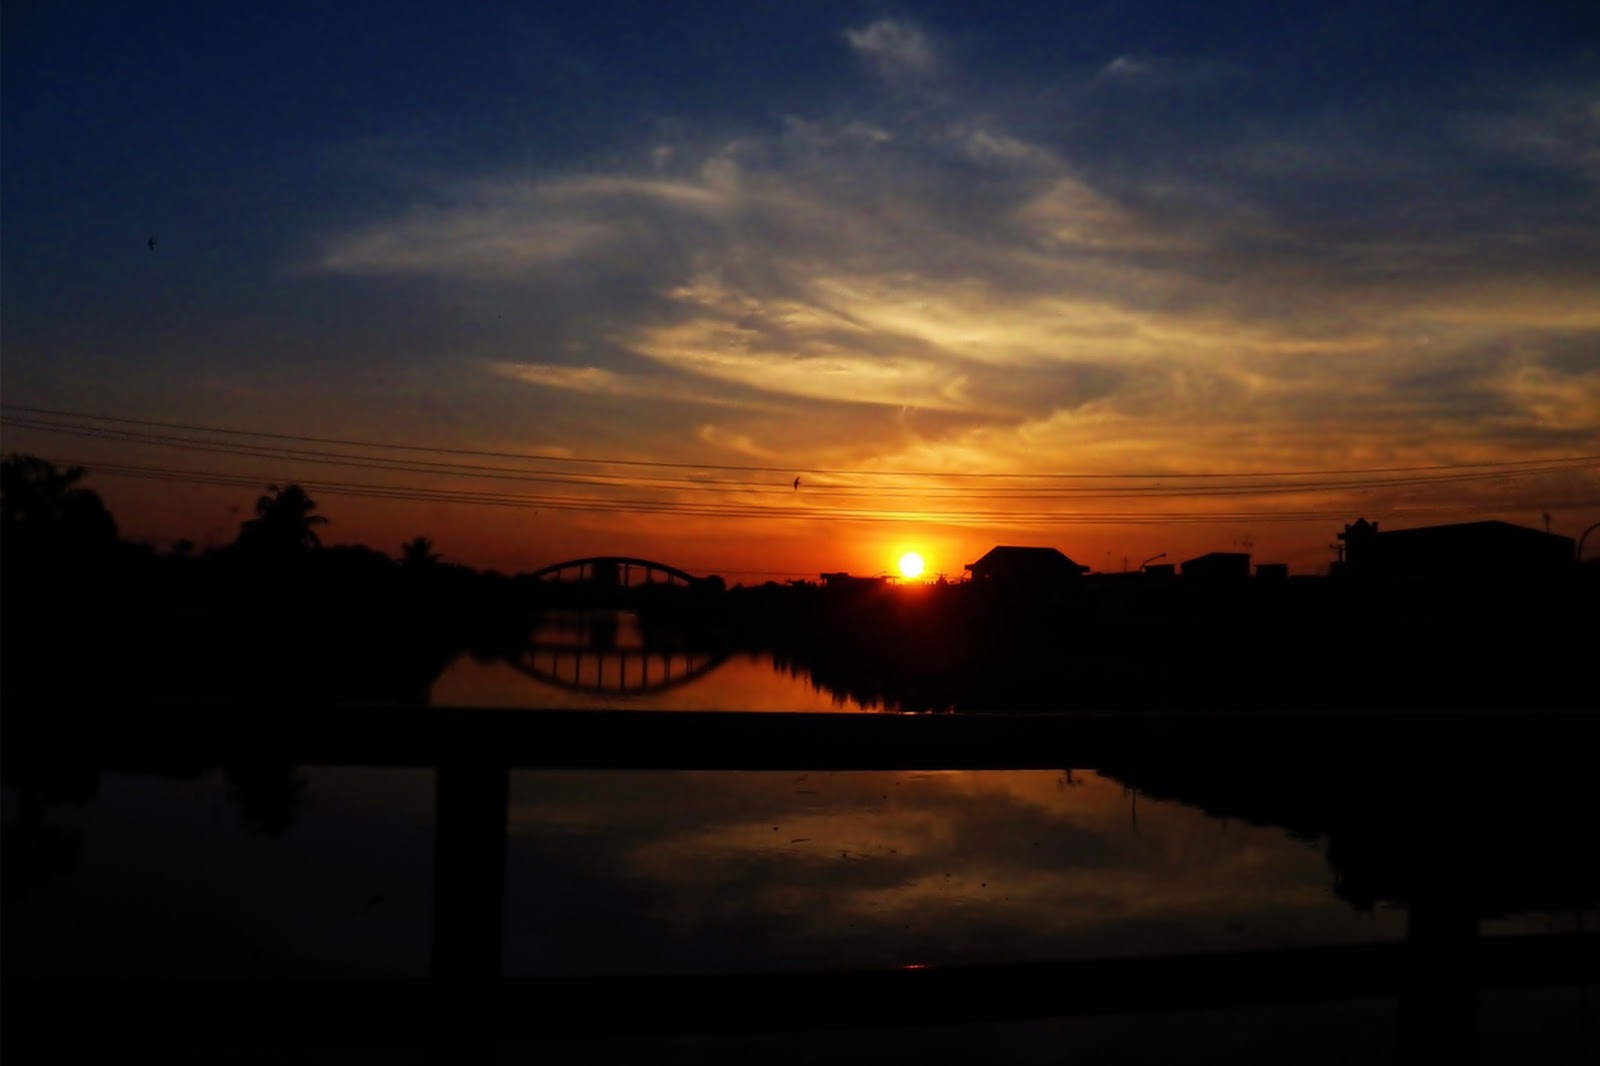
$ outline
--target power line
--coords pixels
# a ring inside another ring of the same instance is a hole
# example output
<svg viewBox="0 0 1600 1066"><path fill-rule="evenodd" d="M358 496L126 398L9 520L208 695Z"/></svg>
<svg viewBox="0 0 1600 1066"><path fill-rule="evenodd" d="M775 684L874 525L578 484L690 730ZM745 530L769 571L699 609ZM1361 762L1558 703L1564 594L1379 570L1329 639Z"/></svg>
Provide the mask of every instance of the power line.
<svg viewBox="0 0 1600 1066"><path fill-rule="evenodd" d="M791 473L797 469L816 475L860 477L1046 479L1236 479L1243 478L1341 476L1459 470L1508 469L1560 462L1587 462L1600 460L1600 454L1538 459L1489 461L1427 465L1310 470L1235 472L1141 472L1113 473L1050 472L1034 473L968 472L913 470L820 469L793 465L772 466L551 455L413 445L379 441L311 436L132 418L14 404L0 403L0 409L30 414L156 428L308 443L434 454L559 463L665 469L734 471L762 473Z"/></svg>
<svg viewBox="0 0 1600 1066"><path fill-rule="evenodd" d="M781 519L844 522L910 522L954 524L1071 525L1101 524L1142 525L1279 522L1294 523L1348 517L1348 510L1184 512L1164 511L1046 511L1042 512L838 510L796 512L760 506L657 500L636 501L487 492L355 482L304 480L297 482L307 490L327 495L541 510L673 515L682 517ZM227 472L56 459L64 465L83 466L105 476L257 489L262 485L259 477ZM1449 513L1449 508L1411 508L1403 511L1371 510L1380 515ZM1571 506L1595 506L1600 500L1584 500Z"/></svg>
<svg viewBox="0 0 1600 1066"><path fill-rule="evenodd" d="M786 489L762 482L646 476L637 478L603 474L564 474L473 464L397 459L243 443L209 441L198 438L54 422L0 415L0 423L37 431L211 453L342 466L369 470L623 489L669 488L679 491L780 495L810 509L814 493L800 501ZM1447 471L1437 475L1325 481L1273 482L1242 485L1198 485L1180 491L1157 486L1120 486L1107 489L1066 487L1023 490L964 490L944 488L817 486L825 496L836 498L909 498L921 500L1086 500L1149 498L1173 499L1205 497L1287 495L1339 490L1367 490L1550 475L1584 469L1594 461L1589 456L1479 464L1489 469L1473 469L1471 464L1456 464L1424 469ZM1209 475L1217 481L1230 475ZM1184 475L1189 480L1202 475Z"/></svg>

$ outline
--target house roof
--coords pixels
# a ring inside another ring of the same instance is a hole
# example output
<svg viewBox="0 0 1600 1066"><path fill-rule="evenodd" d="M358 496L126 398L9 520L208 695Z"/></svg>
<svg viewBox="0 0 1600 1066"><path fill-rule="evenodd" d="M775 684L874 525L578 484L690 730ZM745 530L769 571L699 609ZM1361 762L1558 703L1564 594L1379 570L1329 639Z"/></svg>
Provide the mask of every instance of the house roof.
<svg viewBox="0 0 1600 1066"><path fill-rule="evenodd" d="M975 562L966 565L965 570L976 570L1006 564L1041 567L1066 567L1082 572L1088 569L1075 562L1058 549L1050 547L1001 545L994 547Z"/></svg>

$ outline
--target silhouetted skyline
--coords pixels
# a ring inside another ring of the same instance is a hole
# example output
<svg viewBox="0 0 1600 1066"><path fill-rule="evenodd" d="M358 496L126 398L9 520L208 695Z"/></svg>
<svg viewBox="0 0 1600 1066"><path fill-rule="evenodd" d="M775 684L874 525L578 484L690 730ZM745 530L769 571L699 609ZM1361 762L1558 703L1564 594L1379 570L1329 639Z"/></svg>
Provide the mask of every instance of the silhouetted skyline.
<svg viewBox="0 0 1600 1066"><path fill-rule="evenodd" d="M824 571L817 579L739 583L632 556L592 555L510 575L445 563L428 536L412 537L391 553L366 545L324 547L319 531L337 526L300 484L268 485L228 546L197 553L187 544L162 553L118 537L118 524L77 468L61 471L36 457L14 456L0 464L3 482L6 690L45 699L162 693L179 701L203 700L242 683L263 699L424 701L445 666L466 651L558 688L617 694L665 690L713 670L735 650L770 656L775 670L804 668L820 687L865 706L908 711L1054 711L1093 708L1360 708L1588 706L1582 631L1571 624L1592 596L1600 565L1575 563L1572 539L1497 522L1384 531L1361 519L1338 535L1350 554L1329 576L1293 581L1278 563L1252 568L1248 553L1215 552L1181 562L1174 570L1097 573L1050 547L1001 545L966 566L971 581L916 581ZM582 639L541 644L541 627L577 612ZM624 612L643 638L633 650L618 641ZM1471 670L1430 667L1434 652L1475 663ZM1341 648L1339 670L1322 677L1329 648ZM77 668L91 654L102 669Z"/></svg>

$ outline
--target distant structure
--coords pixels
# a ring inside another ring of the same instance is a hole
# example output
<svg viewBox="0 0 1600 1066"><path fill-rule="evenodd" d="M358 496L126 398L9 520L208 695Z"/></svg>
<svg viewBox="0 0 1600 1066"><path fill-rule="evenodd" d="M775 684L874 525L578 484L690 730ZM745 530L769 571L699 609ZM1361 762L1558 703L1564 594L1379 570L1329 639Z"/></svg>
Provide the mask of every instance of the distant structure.
<svg viewBox="0 0 1600 1066"><path fill-rule="evenodd" d="M860 592L882 588L888 583L883 576L856 576L846 572L827 572L820 575L824 589L836 592Z"/></svg>
<svg viewBox="0 0 1600 1066"><path fill-rule="evenodd" d="M964 569L971 572L973 583L1012 588L1057 586L1064 582L1075 582L1091 568L1076 563L1056 548L1050 547L996 546L975 562L966 565Z"/></svg>
<svg viewBox="0 0 1600 1066"><path fill-rule="evenodd" d="M1336 538L1344 544L1344 563L1339 569L1344 574L1390 578L1480 578L1535 577L1557 573L1569 566L1574 558L1574 539L1500 521L1487 521L1380 531L1378 525L1363 518L1347 525Z"/></svg>
<svg viewBox="0 0 1600 1066"><path fill-rule="evenodd" d="M1180 575L1186 579L1198 579L1211 581L1228 580L1249 580L1251 556L1247 553L1212 552L1180 563Z"/></svg>
<svg viewBox="0 0 1600 1066"><path fill-rule="evenodd" d="M1285 580L1288 576L1288 563L1260 563L1255 566L1255 575L1258 580Z"/></svg>

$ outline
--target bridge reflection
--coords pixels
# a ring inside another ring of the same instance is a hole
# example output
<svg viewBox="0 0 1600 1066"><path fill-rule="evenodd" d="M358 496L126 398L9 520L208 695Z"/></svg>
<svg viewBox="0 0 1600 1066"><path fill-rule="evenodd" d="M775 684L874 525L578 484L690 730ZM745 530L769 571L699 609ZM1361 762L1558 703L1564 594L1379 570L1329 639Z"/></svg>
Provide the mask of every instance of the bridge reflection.
<svg viewBox="0 0 1600 1066"><path fill-rule="evenodd" d="M721 642L704 629L685 631L675 627L645 626L637 612L605 609L550 612L520 652L505 659L514 669L539 683L574 692L612 696L634 697L667 691L687 684L715 670L729 655Z"/></svg>
<svg viewBox="0 0 1600 1066"><path fill-rule="evenodd" d="M510 661L510 665L527 676L543 684L582 693L625 696L640 696L667 691L689 683L713 671L727 659L727 652L678 651L643 648L590 648L557 644L532 644L524 654Z"/></svg>

